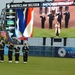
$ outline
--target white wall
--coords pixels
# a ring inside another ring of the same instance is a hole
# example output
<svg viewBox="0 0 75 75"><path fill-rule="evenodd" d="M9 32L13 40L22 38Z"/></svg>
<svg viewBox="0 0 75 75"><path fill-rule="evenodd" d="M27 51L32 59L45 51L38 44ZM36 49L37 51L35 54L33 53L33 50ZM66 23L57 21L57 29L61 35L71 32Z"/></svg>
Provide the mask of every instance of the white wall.
<svg viewBox="0 0 75 75"><path fill-rule="evenodd" d="M43 38L28 38L28 41L29 45L34 46L43 46ZM66 42L66 46L64 47L75 47L75 38L67 38ZM62 38L61 37L62 41L60 42L54 42L53 40L53 46L58 47L63 47L64 45L64 39ZM51 38L46 38L46 45L44 46L51 46Z"/></svg>
<svg viewBox="0 0 75 75"><path fill-rule="evenodd" d="M67 45L67 46L71 47L75 47L75 38L67 38L67 43L66 41Z"/></svg>
<svg viewBox="0 0 75 75"><path fill-rule="evenodd" d="M43 38L28 38L28 41L29 45L34 46L43 46Z"/></svg>

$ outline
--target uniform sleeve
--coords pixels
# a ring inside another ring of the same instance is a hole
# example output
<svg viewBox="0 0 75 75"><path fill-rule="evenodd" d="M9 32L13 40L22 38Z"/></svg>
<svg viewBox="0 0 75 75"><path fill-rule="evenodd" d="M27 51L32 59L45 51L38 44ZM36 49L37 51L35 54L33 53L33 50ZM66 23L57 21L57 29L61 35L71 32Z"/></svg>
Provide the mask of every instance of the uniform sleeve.
<svg viewBox="0 0 75 75"><path fill-rule="evenodd" d="M58 16L60 14L58 13L55 15Z"/></svg>
<svg viewBox="0 0 75 75"><path fill-rule="evenodd" d="M48 16L49 18L49 15Z"/></svg>
<svg viewBox="0 0 75 75"><path fill-rule="evenodd" d="M39 17L42 18L42 16Z"/></svg>

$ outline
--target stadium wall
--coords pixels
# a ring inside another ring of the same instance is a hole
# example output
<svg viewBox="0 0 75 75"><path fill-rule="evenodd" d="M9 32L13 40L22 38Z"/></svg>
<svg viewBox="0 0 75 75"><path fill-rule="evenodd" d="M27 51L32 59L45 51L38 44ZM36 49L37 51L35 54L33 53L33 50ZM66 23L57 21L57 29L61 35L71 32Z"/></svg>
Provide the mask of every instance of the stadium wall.
<svg viewBox="0 0 75 75"><path fill-rule="evenodd" d="M38 56L51 57L69 57L67 58L71 57L69 58L75 58L75 47L63 47L65 46L62 47L58 46L60 47L50 46L29 46L29 56ZM5 55L8 55L8 49L5 47L4 51ZM22 55L22 46L24 45L20 45L21 49L20 50L20 55ZM13 50L13 54L14 56L14 52Z"/></svg>
<svg viewBox="0 0 75 75"><path fill-rule="evenodd" d="M75 58L75 39L73 38L47 38L43 37L45 38L28 38L27 42L29 45L29 56L39 56L52 57L68 57ZM8 54L8 50L6 46L5 47L4 52L6 56ZM20 45L21 49L20 50L20 55L22 55L22 46L24 45ZM24 42L26 42L25 40ZM14 55L14 52L13 53Z"/></svg>

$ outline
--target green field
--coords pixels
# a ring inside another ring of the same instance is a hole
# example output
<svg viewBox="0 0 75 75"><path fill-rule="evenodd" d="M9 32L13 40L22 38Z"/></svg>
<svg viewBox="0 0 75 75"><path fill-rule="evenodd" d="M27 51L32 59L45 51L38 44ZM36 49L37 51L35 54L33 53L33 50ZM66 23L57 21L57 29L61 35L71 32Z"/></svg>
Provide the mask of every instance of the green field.
<svg viewBox="0 0 75 75"><path fill-rule="evenodd" d="M0 63L0 75L75 75L75 59L73 58L61 58L47 57L33 57L29 56L28 63L26 64L24 64L22 60L22 56L20 56L20 61L17 65L13 59L13 63L8 63L7 59L8 60L7 56L5 56L5 57L5 61L2 63Z"/></svg>
<svg viewBox="0 0 75 75"><path fill-rule="evenodd" d="M55 30L53 29L45 29L47 28L43 29L39 28L34 28L33 31L33 37L56 37L55 32ZM61 29L59 37L70 37L68 38L72 37L70 38L75 38L75 27L72 27L68 28L63 28Z"/></svg>

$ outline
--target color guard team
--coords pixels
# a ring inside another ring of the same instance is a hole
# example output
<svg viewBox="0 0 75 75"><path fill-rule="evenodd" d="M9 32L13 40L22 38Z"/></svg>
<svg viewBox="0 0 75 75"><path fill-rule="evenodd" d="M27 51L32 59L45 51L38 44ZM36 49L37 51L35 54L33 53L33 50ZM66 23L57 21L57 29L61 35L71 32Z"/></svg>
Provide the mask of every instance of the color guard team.
<svg viewBox="0 0 75 75"><path fill-rule="evenodd" d="M15 45L9 42L7 46L6 46L8 49L8 62L11 63L12 63L13 59L13 54L14 54L15 58L15 63L19 63L20 52L20 48L21 49L19 45ZM27 63L28 59L28 52L29 48L27 44L25 43L22 48L23 58L23 63ZM5 44L3 40L1 40L0 43L0 62L4 62L4 50ZM14 52L14 53L13 53L13 52Z"/></svg>

